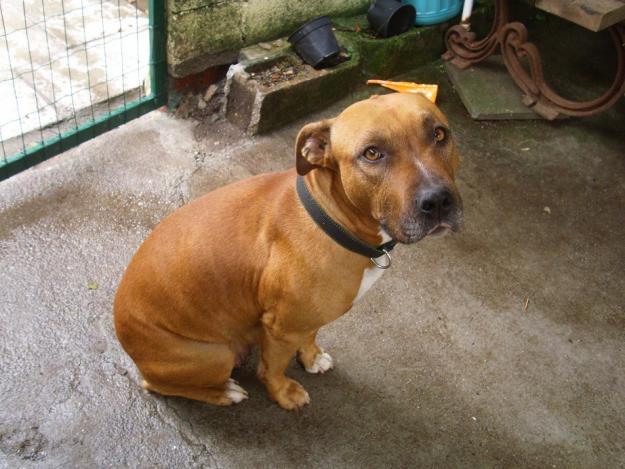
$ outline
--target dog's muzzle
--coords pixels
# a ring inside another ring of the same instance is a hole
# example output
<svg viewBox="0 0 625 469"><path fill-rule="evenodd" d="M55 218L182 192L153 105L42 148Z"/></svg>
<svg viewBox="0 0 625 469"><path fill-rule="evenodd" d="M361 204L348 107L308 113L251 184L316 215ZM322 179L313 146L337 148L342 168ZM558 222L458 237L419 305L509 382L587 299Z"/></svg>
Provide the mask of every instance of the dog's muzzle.
<svg viewBox="0 0 625 469"><path fill-rule="evenodd" d="M421 237L429 235L435 236L445 234L450 231L458 231L462 220L462 200L452 192L446 185L439 184L422 187L418 192L416 197L414 210L417 218L420 219Z"/></svg>
<svg viewBox="0 0 625 469"><path fill-rule="evenodd" d="M405 244L417 242L427 236L440 236L452 231L458 231L463 219L462 201L458 195L448 187L442 184L435 184L420 188L414 197L412 206L403 216L395 230L388 228L395 239Z"/></svg>

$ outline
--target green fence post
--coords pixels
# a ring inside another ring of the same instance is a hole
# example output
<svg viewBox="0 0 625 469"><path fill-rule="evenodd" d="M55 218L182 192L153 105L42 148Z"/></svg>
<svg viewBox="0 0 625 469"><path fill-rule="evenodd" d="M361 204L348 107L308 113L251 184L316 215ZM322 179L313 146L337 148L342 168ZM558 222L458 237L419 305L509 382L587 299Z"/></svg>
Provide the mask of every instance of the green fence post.
<svg viewBox="0 0 625 469"><path fill-rule="evenodd" d="M148 0L149 15L148 20L150 48L149 64L150 86L150 95L139 98L105 114L88 120L69 131L53 137L10 156L0 160L0 181L58 154L78 145L109 130L166 104L167 98L166 29L166 15L165 0Z"/></svg>
<svg viewBox="0 0 625 469"><path fill-rule="evenodd" d="M150 66L150 84L156 107L164 105L167 101L167 74L166 55L165 0L148 0L149 18L150 54L149 64Z"/></svg>

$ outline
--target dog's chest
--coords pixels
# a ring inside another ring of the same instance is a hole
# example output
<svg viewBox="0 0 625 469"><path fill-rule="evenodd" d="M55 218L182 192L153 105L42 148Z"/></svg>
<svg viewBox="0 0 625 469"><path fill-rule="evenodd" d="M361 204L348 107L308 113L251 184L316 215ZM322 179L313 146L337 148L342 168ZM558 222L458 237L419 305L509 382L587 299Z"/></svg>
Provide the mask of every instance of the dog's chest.
<svg viewBox="0 0 625 469"><path fill-rule="evenodd" d="M375 283L378 279L379 280L385 271L385 269L381 269L372 264L371 267L365 269L362 278L359 289L353 302L354 305L362 299L362 298ZM392 237L382 229L379 230L383 240L383 243L390 241ZM384 255L377 259L377 260L383 264L385 263Z"/></svg>
<svg viewBox="0 0 625 469"><path fill-rule="evenodd" d="M363 275L358 292L353 302L355 304L360 301L367 292L383 274L385 270L373 266L364 270Z"/></svg>

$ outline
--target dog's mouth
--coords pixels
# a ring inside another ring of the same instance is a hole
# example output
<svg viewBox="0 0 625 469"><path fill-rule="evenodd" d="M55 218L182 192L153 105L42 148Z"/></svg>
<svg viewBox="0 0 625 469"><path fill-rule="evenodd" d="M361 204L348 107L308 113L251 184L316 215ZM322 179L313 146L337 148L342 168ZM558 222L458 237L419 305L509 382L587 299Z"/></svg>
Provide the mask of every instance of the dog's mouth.
<svg viewBox="0 0 625 469"><path fill-rule="evenodd" d="M435 237L442 237L446 235L451 231L453 230L451 224L444 222L442 222L432 228L427 232L426 236Z"/></svg>
<svg viewBox="0 0 625 469"><path fill-rule="evenodd" d="M459 231L462 222L460 213L450 219L446 219L433 223L428 223L419 218L414 218L410 217L404 220L396 226L383 224L383 228L397 241L403 244L413 244L427 237L438 238L442 237L450 233Z"/></svg>

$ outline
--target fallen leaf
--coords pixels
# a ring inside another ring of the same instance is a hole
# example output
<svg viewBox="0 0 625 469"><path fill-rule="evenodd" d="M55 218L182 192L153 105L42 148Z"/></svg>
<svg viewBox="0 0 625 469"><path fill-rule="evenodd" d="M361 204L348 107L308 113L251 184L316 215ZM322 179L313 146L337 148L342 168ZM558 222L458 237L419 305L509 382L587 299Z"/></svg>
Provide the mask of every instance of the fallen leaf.
<svg viewBox="0 0 625 469"><path fill-rule="evenodd" d="M99 287L98 283L92 281L87 283L87 288L90 290L95 290L99 288Z"/></svg>

